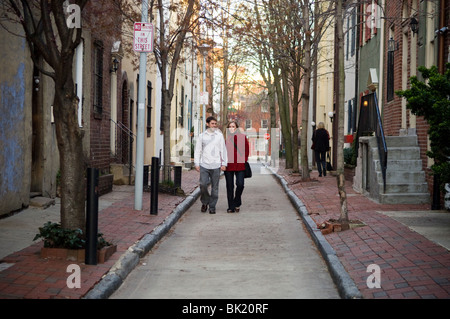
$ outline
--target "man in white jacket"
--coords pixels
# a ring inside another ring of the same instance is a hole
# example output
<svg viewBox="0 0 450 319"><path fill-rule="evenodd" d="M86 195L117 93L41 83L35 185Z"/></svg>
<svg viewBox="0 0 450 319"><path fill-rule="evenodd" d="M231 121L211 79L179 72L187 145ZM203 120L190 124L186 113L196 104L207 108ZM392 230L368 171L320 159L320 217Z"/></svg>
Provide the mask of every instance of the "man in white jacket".
<svg viewBox="0 0 450 319"><path fill-rule="evenodd" d="M219 129L217 129L217 120L211 116L206 119L207 130L199 135L196 143L194 155L194 161L195 169L200 172L200 185L202 206L201 211L205 213L209 205L209 214L215 214L216 210L216 206L218 199L219 186L220 170L225 171L227 164L227 152L223 135ZM208 183L211 183L211 193L208 192Z"/></svg>

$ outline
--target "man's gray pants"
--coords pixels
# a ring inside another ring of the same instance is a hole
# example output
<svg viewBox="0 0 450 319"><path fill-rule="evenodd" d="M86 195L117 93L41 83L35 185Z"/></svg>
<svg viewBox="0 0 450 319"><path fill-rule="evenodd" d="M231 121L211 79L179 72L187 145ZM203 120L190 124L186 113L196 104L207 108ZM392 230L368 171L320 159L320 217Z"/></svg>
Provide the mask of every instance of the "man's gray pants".
<svg viewBox="0 0 450 319"><path fill-rule="evenodd" d="M220 168L214 169L208 169L200 166L200 185L201 195L200 200L203 205L209 205L209 209L212 211L215 211L216 205L218 200L219 186L220 172ZM211 192L209 192L208 187L209 182L211 185Z"/></svg>

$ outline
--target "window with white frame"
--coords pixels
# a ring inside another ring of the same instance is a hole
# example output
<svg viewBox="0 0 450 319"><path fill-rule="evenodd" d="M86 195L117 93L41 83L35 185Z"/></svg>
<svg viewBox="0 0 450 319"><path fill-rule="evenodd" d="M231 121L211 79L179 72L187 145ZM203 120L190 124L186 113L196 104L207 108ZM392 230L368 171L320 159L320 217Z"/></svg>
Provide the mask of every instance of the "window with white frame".
<svg viewBox="0 0 450 319"><path fill-rule="evenodd" d="M261 128L266 129L268 128L268 120L266 119L262 119L261 122Z"/></svg>
<svg viewBox="0 0 450 319"><path fill-rule="evenodd" d="M94 102L94 112L98 114L102 114L103 82L103 51L104 53L103 42L96 40L94 43Z"/></svg>

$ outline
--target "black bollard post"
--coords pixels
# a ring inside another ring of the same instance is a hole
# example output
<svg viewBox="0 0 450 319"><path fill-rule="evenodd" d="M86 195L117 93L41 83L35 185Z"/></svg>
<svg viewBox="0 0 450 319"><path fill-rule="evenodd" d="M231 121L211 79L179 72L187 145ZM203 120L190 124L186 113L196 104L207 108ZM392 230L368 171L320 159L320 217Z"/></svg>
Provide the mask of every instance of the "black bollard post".
<svg viewBox="0 0 450 319"><path fill-rule="evenodd" d="M152 157L151 172L151 203L150 214L155 215L159 214L158 213L158 202L159 182L159 175L160 171L159 158L157 157Z"/></svg>
<svg viewBox="0 0 450 319"><path fill-rule="evenodd" d="M85 260L85 264L90 265L97 265L97 253L98 231L98 187L99 173L98 169L94 168L87 168L87 202L86 225L86 239Z"/></svg>
<svg viewBox="0 0 450 319"><path fill-rule="evenodd" d="M144 165L143 168L143 187L144 191L148 191L149 185L149 165Z"/></svg>
<svg viewBox="0 0 450 319"><path fill-rule="evenodd" d="M182 167L180 166L174 166L174 185L175 187L179 187L181 188L182 169Z"/></svg>

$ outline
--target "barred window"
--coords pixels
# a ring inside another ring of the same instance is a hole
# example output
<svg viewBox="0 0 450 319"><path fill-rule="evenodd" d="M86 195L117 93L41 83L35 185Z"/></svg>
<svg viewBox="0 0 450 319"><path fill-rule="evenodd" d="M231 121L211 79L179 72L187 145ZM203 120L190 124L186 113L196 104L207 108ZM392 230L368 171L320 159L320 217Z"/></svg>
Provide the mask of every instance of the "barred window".
<svg viewBox="0 0 450 319"><path fill-rule="evenodd" d="M102 114L102 108L103 86L103 51L104 53L103 43L100 41L95 41L94 44L94 102L93 100L94 108L94 112L98 114Z"/></svg>
<svg viewBox="0 0 450 319"><path fill-rule="evenodd" d="M182 126L184 125L184 107L186 99L185 91L184 86L181 86L181 98L180 109L180 113L178 119L179 124Z"/></svg>

